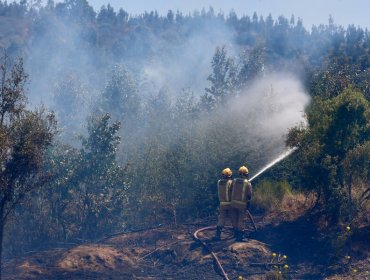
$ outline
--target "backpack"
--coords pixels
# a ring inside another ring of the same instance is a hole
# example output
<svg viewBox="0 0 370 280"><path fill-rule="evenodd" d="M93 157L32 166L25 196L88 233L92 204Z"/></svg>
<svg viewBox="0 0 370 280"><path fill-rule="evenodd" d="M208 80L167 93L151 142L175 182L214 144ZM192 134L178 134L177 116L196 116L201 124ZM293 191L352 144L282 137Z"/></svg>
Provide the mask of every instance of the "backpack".
<svg viewBox="0 0 370 280"><path fill-rule="evenodd" d="M231 206L234 208L242 209L242 210L246 209L247 201L248 199L248 202L251 198L251 185L247 179L239 178L233 180L233 183L231 197Z"/></svg>
<svg viewBox="0 0 370 280"><path fill-rule="evenodd" d="M231 192L232 180L230 179L221 179L217 181L218 196L220 204L220 208L226 208L230 207L231 203Z"/></svg>

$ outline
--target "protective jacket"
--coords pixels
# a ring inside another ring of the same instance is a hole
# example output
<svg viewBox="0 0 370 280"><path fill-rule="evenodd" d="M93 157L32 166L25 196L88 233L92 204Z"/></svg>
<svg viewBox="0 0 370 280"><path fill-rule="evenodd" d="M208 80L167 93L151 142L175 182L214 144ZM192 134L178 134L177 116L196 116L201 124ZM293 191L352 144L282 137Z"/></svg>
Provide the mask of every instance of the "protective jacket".
<svg viewBox="0 0 370 280"><path fill-rule="evenodd" d="M221 179L217 181L218 192L218 196L220 204L220 209L230 208L231 204L231 192L232 180L230 179Z"/></svg>
<svg viewBox="0 0 370 280"><path fill-rule="evenodd" d="M252 188L251 184L247 179L241 178L237 178L233 180L232 187L231 201L231 205L233 208L237 208L242 210L246 209L247 206L247 202L251 200L252 192Z"/></svg>

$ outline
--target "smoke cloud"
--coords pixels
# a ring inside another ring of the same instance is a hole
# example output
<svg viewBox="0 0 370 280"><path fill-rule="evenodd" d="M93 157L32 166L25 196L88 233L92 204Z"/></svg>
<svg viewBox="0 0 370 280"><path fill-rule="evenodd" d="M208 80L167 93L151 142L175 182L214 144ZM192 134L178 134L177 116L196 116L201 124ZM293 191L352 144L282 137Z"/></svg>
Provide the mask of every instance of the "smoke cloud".
<svg viewBox="0 0 370 280"><path fill-rule="evenodd" d="M310 103L310 98L305 91L301 82L292 74L284 73L274 74L267 74L263 77L257 80L249 87L243 90L241 94L232 99L213 114L202 124L202 129L206 130L212 127L226 130L229 140L228 147L236 153L243 154L243 159L245 164L252 164L254 172L286 150L285 144L286 136L290 128L305 122L304 115L304 109Z"/></svg>
<svg viewBox="0 0 370 280"><path fill-rule="evenodd" d="M197 25L193 25L189 27L189 34L185 41L180 44L167 45L169 44L157 38L153 42L155 45L155 53L148 62L142 64L142 73L144 78L152 85L152 89L159 90L164 87L174 95L178 95L183 88L190 89L199 95L204 92L204 88L208 85L207 78L210 73L210 69L212 57L215 51L216 47L226 45L231 55L239 52L233 46L232 31L222 22L209 20ZM134 59L141 61L143 56Z"/></svg>
<svg viewBox="0 0 370 280"><path fill-rule="evenodd" d="M250 88L244 90L242 94L236 99L231 101L230 104L236 114L250 122L253 127L248 133L252 135L260 135L266 138L279 138L286 134L288 129L304 121L304 108L308 105L310 98L304 89L301 83L297 78L290 74L276 74L266 75L262 78L254 82Z"/></svg>
<svg viewBox="0 0 370 280"><path fill-rule="evenodd" d="M82 27L75 23L52 15L47 18L45 14L46 19L37 26L38 32L34 34L27 47L28 53L25 59L25 66L30 79L28 96L31 106L38 106L42 104L56 112L59 122L65 132L72 128L78 135L77 122L82 130L87 117L93 113L94 103L98 101L102 92L110 79L110 70L116 65L123 65L128 69L136 83L139 95L143 98L155 95L164 88L173 101L185 89L194 92L197 97L203 94L208 83L207 78L210 73L211 60L217 46L226 45L230 47L230 53L238 53L232 46L232 33L224 22L214 19L204 19L196 23L190 21L183 24L187 34L177 41L167 41L161 33L156 34L140 26L133 29L135 36L130 37L130 43L121 48L117 46L110 49L101 49L92 46L97 39ZM68 91L65 86L69 84L75 88ZM73 99L73 90L77 96ZM65 91L60 92L63 87ZM109 43L105 42L108 48Z"/></svg>
<svg viewBox="0 0 370 280"><path fill-rule="evenodd" d="M177 97L184 93L184 89L198 99L209 85L207 78L211 71L211 63L216 47L226 45L229 57L235 57L241 51L233 41L233 33L224 22L216 19L203 19L199 21L190 21L182 27L186 30L186 39L170 41L164 39L163 34L156 34L137 26L131 43L124 49L116 48L110 53L91 46L94 36L88 36L88 32L74 23L66 21L51 15L47 23L41 26L39 31L30 42L28 48L29 54L25 61L26 71L30 74L29 96L32 106L37 106L42 103L56 112L61 127L64 132L63 139L71 143L77 135L83 133L87 117L93 114L102 92L110 79L111 69L118 64L123 64L128 69L136 83L137 91L143 104L165 89L171 103L175 102ZM303 110L310 100L298 79L291 74L266 74L262 79L256 81L237 96L232 98L223 107L208 115L202 115L195 125L199 128L194 136L200 138L214 137L214 130L221 129L226 131L231 151L245 151L247 161L252 161L257 165L265 163L283 151L285 136L289 128L303 121ZM131 136L132 139L146 135L149 139L151 133L156 133L156 128L146 131L147 124L140 124L136 135ZM172 134L172 128L169 123L164 133Z"/></svg>

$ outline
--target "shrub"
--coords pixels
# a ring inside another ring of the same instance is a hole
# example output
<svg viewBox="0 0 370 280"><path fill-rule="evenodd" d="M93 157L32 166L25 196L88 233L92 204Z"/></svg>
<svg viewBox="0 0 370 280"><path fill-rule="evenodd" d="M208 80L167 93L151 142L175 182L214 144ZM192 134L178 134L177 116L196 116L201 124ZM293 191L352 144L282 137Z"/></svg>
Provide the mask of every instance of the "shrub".
<svg viewBox="0 0 370 280"><path fill-rule="evenodd" d="M291 187L287 181L275 181L263 180L255 186L252 199L252 204L255 208L263 210L268 211L279 209L282 202L285 196L285 195L293 193Z"/></svg>

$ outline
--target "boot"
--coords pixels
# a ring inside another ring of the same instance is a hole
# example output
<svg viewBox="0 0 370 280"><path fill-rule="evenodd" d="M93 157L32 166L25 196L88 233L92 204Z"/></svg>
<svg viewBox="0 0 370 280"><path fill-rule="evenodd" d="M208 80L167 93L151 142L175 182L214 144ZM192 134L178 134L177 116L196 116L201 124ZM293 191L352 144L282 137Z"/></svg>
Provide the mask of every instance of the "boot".
<svg viewBox="0 0 370 280"><path fill-rule="evenodd" d="M244 230L241 230L240 234L241 238L241 242L247 242L246 233Z"/></svg>
<svg viewBox="0 0 370 280"><path fill-rule="evenodd" d="M218 241L222 240L221 239L221 234L222 228L221 226L217 226L216 229L216 233L214 237L213 236L213 240Z"/></svg>
<svg viewBox="0 0 370 280"><path fill-rule="evenodd" d="M238 231L239 233L238 229L234 228L233 229L233 234L235 239L238 240Z"/></svg>
<svg viewBox="0 0 370 280"><path fill-rule="evenodd" d="M237 242L243 242L243 232L240 230L236 230L235 234L235 238Z"/></svg>

